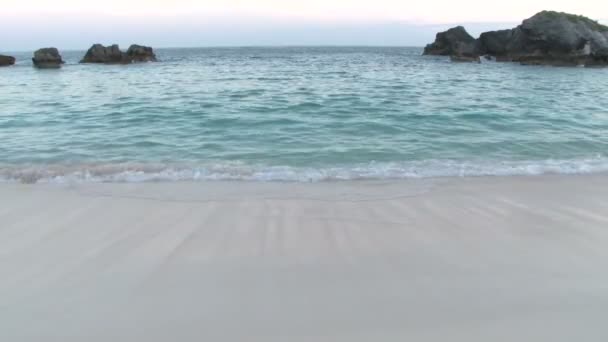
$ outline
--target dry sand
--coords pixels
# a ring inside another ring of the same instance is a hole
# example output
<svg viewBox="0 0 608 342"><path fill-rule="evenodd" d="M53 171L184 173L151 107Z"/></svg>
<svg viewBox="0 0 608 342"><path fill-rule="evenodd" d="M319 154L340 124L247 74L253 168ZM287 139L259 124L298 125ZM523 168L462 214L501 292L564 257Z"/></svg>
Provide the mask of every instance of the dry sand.
<svg viewBox="0 0 608 342"><path fill-rule="evenodd" d="M557 176L299 184L211 182L207 183L46 185L0 184L0 341L88 342L223 341L509 341L563 341L608 342L608 175Z"/></svg>

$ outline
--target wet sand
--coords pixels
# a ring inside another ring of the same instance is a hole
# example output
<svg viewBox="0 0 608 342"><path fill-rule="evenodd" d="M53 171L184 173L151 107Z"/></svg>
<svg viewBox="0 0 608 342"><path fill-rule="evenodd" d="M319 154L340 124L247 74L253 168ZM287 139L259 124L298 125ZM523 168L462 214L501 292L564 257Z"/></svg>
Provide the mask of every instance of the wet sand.
<svg viewBox="0 0 608 342"><path fill-rule="evenodd" d="M507 177L374 182L347 182L302 184L213 182L201 183L91 184L44 185L0 184L0 341L282 341L569 341L608 341L608 175Z"/></svg>

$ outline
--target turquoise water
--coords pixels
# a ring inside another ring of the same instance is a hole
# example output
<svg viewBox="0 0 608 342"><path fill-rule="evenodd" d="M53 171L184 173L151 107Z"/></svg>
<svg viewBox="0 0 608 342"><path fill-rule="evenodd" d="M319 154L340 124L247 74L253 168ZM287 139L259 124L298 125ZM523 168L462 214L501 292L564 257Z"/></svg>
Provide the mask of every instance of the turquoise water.
<svg viewBox="0 0 608 342"><path fill-rule="evenodd" d="M16 54L20 62L14 67L0 69L0 179L12 181L127 181L219 179L307 181L422 177L607 172L608 166L608 69L533 67L487 62L481 64L452 64L446 58L422 57L419 48L208 48L204 49L166 49L157 51L161 63L123 66L77 65L84 52L64 52L67 65L61 70L35 70L27 59L32 53Z"/></svg>

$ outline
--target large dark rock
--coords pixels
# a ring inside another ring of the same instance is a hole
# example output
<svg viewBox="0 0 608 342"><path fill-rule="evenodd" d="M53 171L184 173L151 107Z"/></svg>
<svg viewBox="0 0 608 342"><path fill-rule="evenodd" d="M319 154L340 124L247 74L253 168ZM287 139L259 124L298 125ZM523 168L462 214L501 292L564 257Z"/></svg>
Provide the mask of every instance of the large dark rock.
<svg viewBox="0 0 608 342"><path fill-rule="evenodd" d="M60 68L64 62L59 52L56 48L45 48L37 50L34 54L34 56L32 59L34 66L38 68Z"/></svg>
<svg viewBox="0 0 608 342"><path fill-rule="evenodd" d="M7 66L14 65L15 63L15 58L11 56L0 55L0 67L3 66Z"/></svg>
<svg viewBox="0 0 608 342"><path fill-rule="evenodd" d="M112 64L126 64L130 63L130 62L126 55L120 49L118 45L104 46L100 44L95 44L89 49L83 58L79 63L89 63Z"/></svg>
<svg viewBox="0 0 608 342"><path fill-rule="evenodd" d="M131 62L157 62L156 56L152 48L150 47L133 44L129 48L126 54L128 58Z"/></svg>
<svg viewBox="0 0 608 342"><path fill-rule="evenodd" d="M560 12L543 11L526 20L519 26L511 30L490 32L482 34L479 41L479 47L482 52L500 57L504 60L509 60L526 64L561 65L583 65L602 64L608 57L608 28L588 18Z"/></svg>
<svg viewBox="0 0 608 342"><path fill-rule="evenodd" d="M436 55L447 56L456 55L460 50L467 49L474 49L476 41L462 26L458 26L437 34L435 42L426 46L424 50L424 55Z"/></svg>
<svg viewBox="0 0 608 342"><path fill-rule="evenodd" d="M132 44L126 53L121 51L118 45L104 46L100 44L95 44L89 49L80 63L91 63L114 64L127 64L135 62L156 62L157 60L152 48L150 47Z"/></svg>
<svg viewBox="0 0 608 342"><path fill-rule="evenodd" d="M511 61L523 64L564 66L608 66L608 27L586 17L559 12L543 11L526 20L518 27L508 30L494 31L483 33L475 43L474 52L471 54L471 43L463 28L458 27L446 32L439 33L435 42L426 47L424 54L439 55L451 55L453 60L467 60L469 56L484 55L493 57L498 61Z"/></svg>

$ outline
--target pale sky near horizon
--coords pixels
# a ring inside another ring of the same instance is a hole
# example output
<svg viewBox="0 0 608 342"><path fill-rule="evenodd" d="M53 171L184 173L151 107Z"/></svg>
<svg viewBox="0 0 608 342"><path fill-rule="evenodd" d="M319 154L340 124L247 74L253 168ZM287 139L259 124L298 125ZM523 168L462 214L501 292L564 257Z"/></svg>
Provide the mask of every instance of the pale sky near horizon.
<svg viewBox="0 0 608 342"><path fill-rule="evenodd" d="M588 0L512 0L507 3L483 0L437 0L415 1L393 0L314 0L298 1L276 0L105 0L101 2L77 0L0 0L0 29L4 33L0 40L0 50L24 50L52 44L74 48L85 48L91 42L121 42L128 39L159 46L281 45L359 45L420 45L429 40L437 29L457 24L465 24L475 35L479 30L511 27L543 9L556 10L585 15L603 22L608 18L608 1Z"/></svg>

